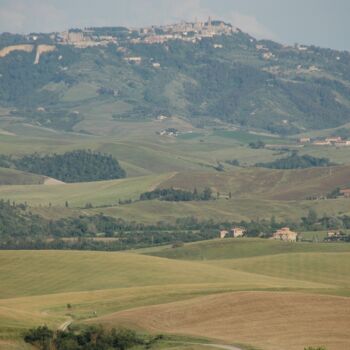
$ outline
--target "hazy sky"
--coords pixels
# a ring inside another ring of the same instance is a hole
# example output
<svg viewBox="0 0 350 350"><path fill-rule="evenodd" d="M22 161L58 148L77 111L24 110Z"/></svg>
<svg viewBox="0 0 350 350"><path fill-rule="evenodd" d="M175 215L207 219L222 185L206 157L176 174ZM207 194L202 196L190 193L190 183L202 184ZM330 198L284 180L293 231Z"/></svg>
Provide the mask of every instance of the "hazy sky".
<svg viewBox="0 0 350 350"><path fill-rule="evenodd" d="M8 31L24 33L38 31L46 32L86 26L135 26L170 23L183 20L205 19L209 14L214 18L225 20L258 38L268 38L290 44L298 43L313 44L325 47L350 50L350 0L0 0L0 32Z"/></svg>

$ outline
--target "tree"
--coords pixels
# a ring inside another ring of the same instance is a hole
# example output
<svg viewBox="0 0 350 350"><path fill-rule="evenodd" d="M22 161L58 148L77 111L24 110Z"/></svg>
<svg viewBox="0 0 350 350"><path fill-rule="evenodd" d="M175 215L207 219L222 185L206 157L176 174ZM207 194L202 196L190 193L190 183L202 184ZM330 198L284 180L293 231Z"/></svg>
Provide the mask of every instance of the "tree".
<svg viewBox="0 0 350 350"><path fill-rule="evenodd" d="M265 148L265 143L263 141L259 140L254 142L249 143L249 147L253 149L261 149Z"/></svg>
<svg viewBox="0 0 350 350"><path fill-rule="evenodd" d="M314 209L310 209L308 213L307 219L307 223L310 225L312 225L316 223L318 218L316 211Z"/></svg>
<svg viewBox="0 0 350 350"><path fill-rule="evenodd" d="M211 188L207 187L206 187L203 192L202 195L202 200L210 200L212 197L212 192Z"/></svg>
<svg viewBox="0 0 350 350"><path fill-rule="evenodd" d="M33 345L39 345L41 350L49 350L50 348L54 332L51 330L46 326L40 326L40 327L32 329L31 329L25 334L24 338L25 342L29 343Z"/></svg>

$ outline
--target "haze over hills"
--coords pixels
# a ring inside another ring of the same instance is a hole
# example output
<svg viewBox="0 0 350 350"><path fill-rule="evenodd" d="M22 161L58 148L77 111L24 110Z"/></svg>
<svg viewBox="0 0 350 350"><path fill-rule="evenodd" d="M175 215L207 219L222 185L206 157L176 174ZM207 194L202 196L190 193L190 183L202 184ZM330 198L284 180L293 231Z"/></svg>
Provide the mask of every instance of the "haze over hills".
<svg viewBox="0 0 350 350"><path fill-rule="evenodd" d="M70 130L102 134L110 132L118 120L149 120L162 116L178 116L197 126L230 124L246 128L260 129L279 134L295 134L303 131L338 127L350 121L350 53L310 46L297 45L293 48L270 41L259 41L229 24L210 20L204 23L187 23L138 29L119 27L76 29L61 33L19 35L4 33L0 36L0 105L6 108L1 114L9 116L13 123L29 123L59 130Z"/></svg>

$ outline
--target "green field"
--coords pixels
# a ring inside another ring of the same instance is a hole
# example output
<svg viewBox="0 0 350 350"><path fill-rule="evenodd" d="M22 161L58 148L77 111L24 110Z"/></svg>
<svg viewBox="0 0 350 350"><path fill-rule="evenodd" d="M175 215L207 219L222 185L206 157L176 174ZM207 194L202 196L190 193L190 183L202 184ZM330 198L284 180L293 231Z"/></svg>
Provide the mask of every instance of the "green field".
<svg viewBox="0 0 350 350"><path fill-rule="evenodd" d="M271 256L283 254L308 253L350 253L350 245L339 243L320 243L316 244L306 243L288 243L274 240L254 239L228 239L221 240L213 240L187 244L183 247L176 248L160 249L160 251L151 253L153 255L173 259L196 261L212 260L233 259L250 258L264 256Z"/></svg>
<svg viewBox="0 0 350 350"><path fill-rule="evenodd" d="M94 205L117 204L119 200L132 199L138 199L139 195L144 192L150 190L169 177L172 174L164 174L157 176L137 177L129 179L102 181L91 183L82 183L47 186L36 185L20 186L0 186L0 196L5 199L9 199L19 203L26 202L33 206L48 206L49 203L59 206L64 206L66 200L72 206L78 207L83 206L87 203L93 203Z"/></svg>
<svg viewBox="0 0 350 350"><path fill-rule="evenodd" d="M194 306L203 298L214 298L216 304L219 297L227 295L247 297L254 295L249 293L266 293L266 308L274 309L268 300L270 296L283 297L290 292L298 292L298 298L318 300L318 295L324 295L324 306L331 302L337 309L341 300L331 295L350 296L350 282L348 274L350 259L350 247L345 244L332 244L288 243L258 239L227 239L187 244L182 248L161 248L122 253L50 251L0 251L0 278L2 282L0 290L0 345L16 340L23 329L44 323L56 328L71 316L74 323L88 322L141 327L122 314L132 315L145 307L156 307L150 315L158 316L157 304L162 308L168 304L171 311L179 302ZM239 332L229 338L209 332L208 336L214 342L226 342L259 345L256 339L252 339ZM188 329L187 336L204 336L200 328ZM217 315L210 316L211 311L206 310L207 322L220 322ZM345 349L343 344L347 344L341 329L339 331L340 349ZM267 347L262 336L262 349L273 350L276 340ZM308 326L304 326L303 336L306 344L313 339L304 334ZM309 308L318 308L317 314L323 312L316 303ZM20 349L20 343L14 343L15 349ZM164 332L175 333L170 328ZM163 331L157 328L148 331ZM67 303L73 306L67 310ZM182 334L180 327L178 334Z"/></svg>
<svg viewBox="0 0 350 350"><path fill-rule="evenodd" d="M65 207L66 200L71 208L83 208L87 202L98 208L87 212L102 212L108 215L141 222L175 221L177 218L193 216L201 220L210 219L217 221L231 221L250 220L258 218L270 218L274 216L279 220L298 220L312 208L321 216L326 213L335 216L350 213L350 203L349 199L323 200L304 200L309 196L325 194L331 192L334 188L346 186L350 175L350 166L345 166L328 169L317 168L291 171L260 169L251 168L221 173L204 171L170 172L144 176L130 177L120 180L105 181L48 186L36 185L22 185L0 186L0 197L6 199L20 203L26 202L34 208L48 208L50 204L55 207ZM213 191L215 197L218 191L220 197L216 200L197 202L185 202L137 201L141 193L153 190L157 188L169 188L171 187L184 189L192 191L196 188L201 191L206 187L210 187ZM124 205L118 205L119 200L130 200L136 202ZM57 217L57 209L52 209L53 214ZM230 192L232 199L228 198Z"/></svg>

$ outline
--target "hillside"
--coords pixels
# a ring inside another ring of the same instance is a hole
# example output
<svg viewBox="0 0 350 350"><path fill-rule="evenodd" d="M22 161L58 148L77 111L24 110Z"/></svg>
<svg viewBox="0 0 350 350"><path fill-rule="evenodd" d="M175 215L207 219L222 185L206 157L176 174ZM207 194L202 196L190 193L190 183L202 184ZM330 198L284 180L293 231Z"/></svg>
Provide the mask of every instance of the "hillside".
<svg viewBox="0 0 350 350"><path fill-rule="evenodd" d="M350 185L350 166L345 166L341 167L315 168L288 171L282 170L269 170L257 168L241 169L223 173L216 173L193 172L179 173L174 176L160 185L161 188L168 188L172 187L177 188L187 189L211 187L215 191L227 196L231 191L232 197L250 197L277 200L303 200L310 196L325 195L337 187L346 187Z"/></svg>
<svg viewBox="0 0 350 350"><path fill-rule="evenodd" d="M248 128L262 129L279 134L293 134L307 130L333 128L350 122L350 69L350 53L309 46L287 47L271 41L259 41L237 29L218 21L211 27L215 34L189 38L179 28L174 40L163 40L162 34L145 37L142 30L95 28L87 32L69 33L67 39L57 32L54 37L43 33L34 42L31 36L25 36L4 34L0 36L0 71L2 82L0 90L0 106L10 108L6 115L14 120L60 130L71 130L102 134L109 133L120 120L149 120L161 116L180 116L199 126L225 123L238 125ZM159 28L166 38L166 31L175 29Z"/></svg>
<svg viewBox="0 0 350 350"><path fill-rule="evenodd" d="M234 259L241 259L243 267L245 261L241 258L251 258L248 262L257 261L263 261L266 256L273 261L278 259L280 255L288 259L290 254L295 258L297 253L350 253L350 248L348 245L338 244L311 244L307 243L289 244L280 241L256 239L227 239L223 240L214 240L187 244L183 247L168 249L162 249L149 253L152 255L170 259L183 260L214 261L219 260L221 266L230 267L234 268L235 264ZM258 270L263 271L266 266L257 264L254 266ZM282 264L277 264L279 270L283 266L289 266ZM237 268L240 269L239 264Z"/></svg>
<svg viewBox="0 0 350 350"><path fill-rule="evenodd" d="M12 169L0 168L0 184L1 186L6 185L24 185L43 184L45 181L45 177L43 176L33 174L20 171Z"/></svg>
<svg viewBox="0 0 350 350"><path fill-rule="evenodd" d="M148 307L137 308L102 317L96 320L107 326L122 324L130 325L152 332L163 332L195 336L208 337L225 343L248 344L264 349L273 350L285 349L292 350L304 349L305 344L324 344L331 350L347 350L349 346L349 340L347 336L347 326L350 322L350 318L346 310L350 305L349 298L325 297L295 293L284 293L242 292L199 297L189 300ZM329 329L337 329L337 333L329 333Z"/></svg>
<svg viewBox="0 0 350 350"><path fill-rule="evenodd" d="M184 247L188 254L181 254L178 260L171 260L167 248L162 248L166 258L143 255L136 251L122 253L55 251L0 251L0 277L3 282L0 295L0 346L12 341L15 349L23 329L42 324L55 328L72 318L74 324L102 324L109 327L126 326L154 333L171 333L205 338L202 342L254 345L254 349L278 350L285 343L293 350L309 344L325 344L331 349L347 349L349 342L347 335L349 320L347 309L348 298L340 297L349 294L349 279L347 273L349 261L349 247L345 244L292 244L253 239L216 241L189 244ZM285 330L279 336L271 337L276 328ZM334 327L338 330L330 337L325 330ZM284 329L285 322L291 325L291 331ZM257 332L249 332L253 324ZM325 322L315 322L322 317ZM203 246L201 253L196 247ZM304 269L297 269L301 263ZM238 322L242 327L235 327Z"/></svg>
<svg viewBox="0 0 350 350"><path fill-rule="evenodd" d="M83 207L88 203L97 208L89 210L97 214L103 212L108 215L124 218L131 221L137 217L140 222L173 221L179 217L194 216L201 220L212 218L216 220L242 220L259 218L269 218L273 215L280 219L285 218L296 220L305 215L310 208L314 208L321 217L325 213L333 215L349 213L348 200L341 198L334 200L306 200L310 196L323 196L337 188L348 188L349 182L350 166L345 166L328 168L316 168L296 170L275 170L256 168L238 168L234 171L220 172L183 172L175 172L135 177L125 179L85 183L67 184L60 186L41 186L37 185L21 186L0 186L0 197L19 203L26 202L33 207L49 207L50 202L53 206L64 207L66 200L71 208ZM175 202L166 202L157 200L147 201L139 201L140 194L159 188L170 188L172 187L192 191L196 188L200 191L209 186L212 190L215 198L219 192L219 198L209 201ZM121 201L128 201L132 201L123 205L117 205ZM57 210L52 209L54 215Z"/></svg>

